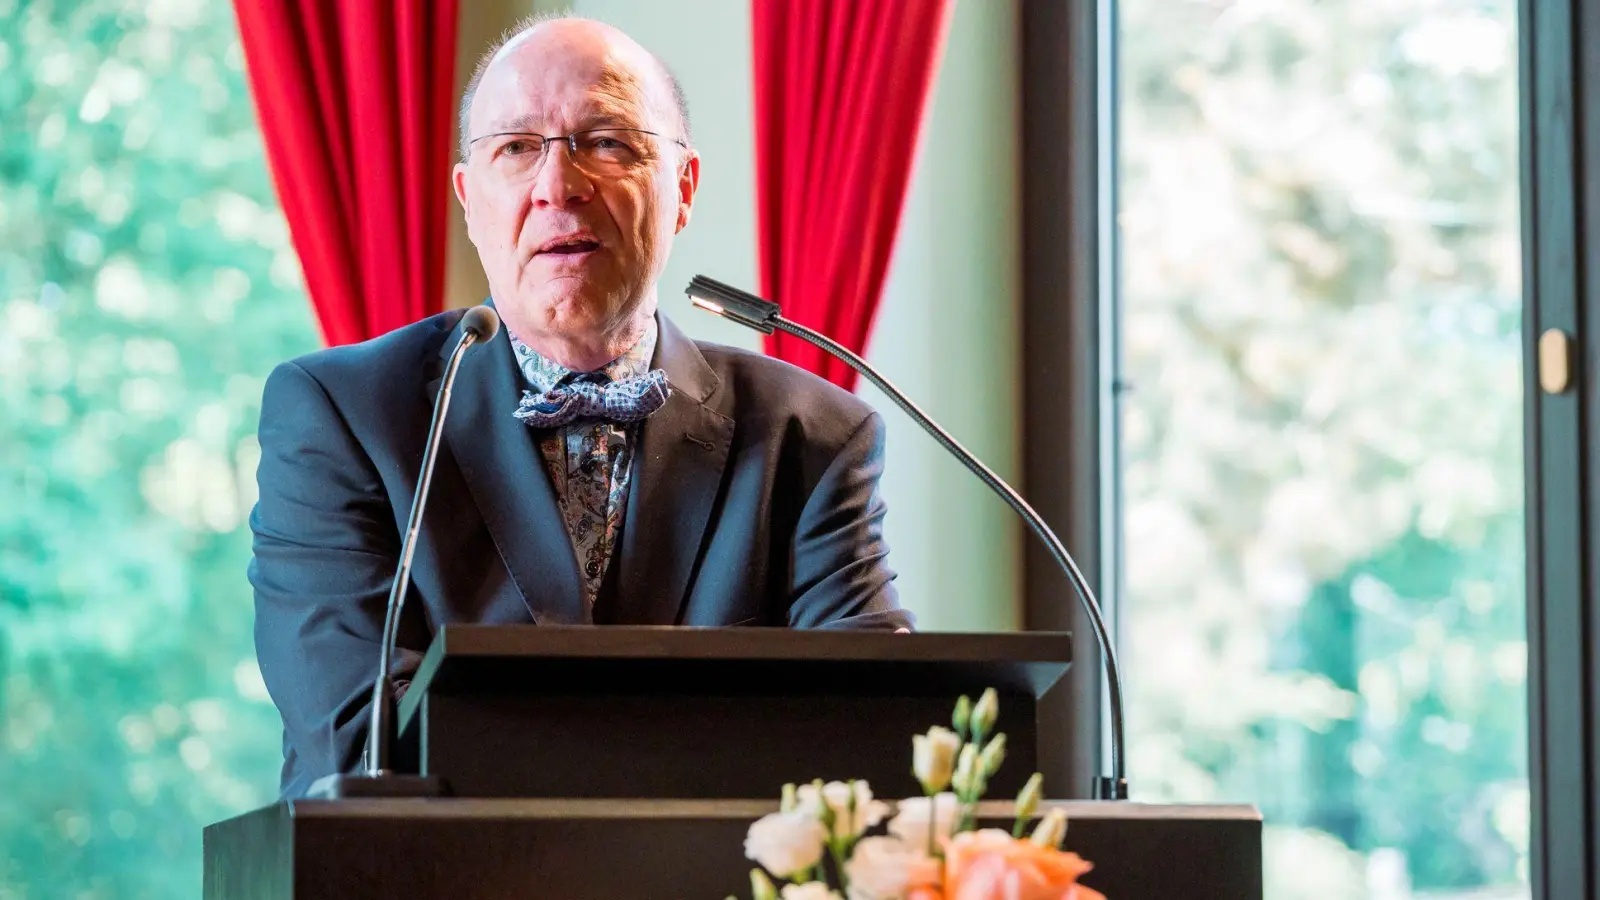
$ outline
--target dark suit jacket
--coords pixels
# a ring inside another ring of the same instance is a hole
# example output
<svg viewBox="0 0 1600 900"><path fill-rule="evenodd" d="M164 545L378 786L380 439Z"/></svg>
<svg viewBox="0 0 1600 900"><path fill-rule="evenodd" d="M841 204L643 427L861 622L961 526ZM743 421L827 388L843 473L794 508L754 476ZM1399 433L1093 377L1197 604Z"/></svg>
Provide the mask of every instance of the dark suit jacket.
<svg viewBox="0 0 1600 900"><path fill-rule="evenodd" d="M504 328L489 344L466 351L455 386L399 636L396 676L404 685L437 627L452 623L626 624L892 628L912 625L898 604L882 532L882 420L859 398L795 367L753 353L691 341L662 316L655 363L671 378L672 396L641 428L618 547L592 616L581 599L579 569L536 444L540 435L512 417L524 387ZM386 602L445 360L460 339L460 311L450 311L358 345L323 350L278 366L266 382L260 426L259 500L252 514L257 651L262 674L284 721L283 793L297 797L318 777L358 765Z"/></svg>

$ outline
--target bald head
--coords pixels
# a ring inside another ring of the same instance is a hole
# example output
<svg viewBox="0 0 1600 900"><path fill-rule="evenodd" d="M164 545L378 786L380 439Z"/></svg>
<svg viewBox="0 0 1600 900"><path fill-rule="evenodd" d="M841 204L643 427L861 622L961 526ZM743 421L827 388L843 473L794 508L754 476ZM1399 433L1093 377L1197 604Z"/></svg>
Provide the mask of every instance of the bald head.
<svg viewBox="0 0 1600 900"><path fill-rule="evenodd" d="M540 354L574 371L596 371L642 339L656 313L659 279L678 233L688 224L699 177L699 157L688 142L679 95L660 61L621 31L590 19L544 18L516 28L485 56L462 103L463 153L451 177L467 225L507 331ZM539 137L568 137L556 143Z"/></svg>
<svg viewBox="0 0 1600 900"><path fill-rule="evenodd" d="M681 85L663 61L621 30L593 19L542 14L521 19L482 54L464 91L459 111L460 159L470 158L470 140L480 132L474 130L474 111L480 87L485 80L501 76L501 69L523 65L565 65L589 63L631 74L665 134L692 145L688 107Z"/></svg>

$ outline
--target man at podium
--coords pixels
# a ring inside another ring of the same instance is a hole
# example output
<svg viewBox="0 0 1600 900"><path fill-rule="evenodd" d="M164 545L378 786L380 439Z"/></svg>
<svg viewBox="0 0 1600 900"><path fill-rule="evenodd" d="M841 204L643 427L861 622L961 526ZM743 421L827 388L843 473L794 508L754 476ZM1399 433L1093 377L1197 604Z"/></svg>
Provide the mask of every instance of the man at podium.
<svg viewBox="0 0 1600 900"><path fill-rule="evenodd" d="M883 421L860 399L806 372L765 356L692 341L657 311L658 282L675 237L689 222L700 170L680 89L657 58L614 28L585 20L551 19L532 23L486 53L462 101L461 146L452 181L505 329L462 357L426 511L393 673L402 692L436 628L453 623L624 624L899 629L912 625L897 600L882 531ZM445 361L462 337L458 309L360 344L328 349L279 365L266 382L260 426L259 500L251 516L257 647L261 671L285 722L283 792L297 797L319 776L353 769L359 760L384 614Z"/></svg>

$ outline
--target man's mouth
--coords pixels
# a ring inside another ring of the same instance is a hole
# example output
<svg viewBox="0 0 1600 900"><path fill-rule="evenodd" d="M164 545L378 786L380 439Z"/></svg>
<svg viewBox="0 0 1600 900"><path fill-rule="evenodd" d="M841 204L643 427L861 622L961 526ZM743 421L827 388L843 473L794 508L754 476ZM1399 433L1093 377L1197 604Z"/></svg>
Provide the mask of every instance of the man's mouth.
<svg viewBox="0 0 1600 900"><path fill-rule="evenodd" d="M599 241L588 235L571 235L549 240L536 251L536 255L578 255L588 253L600 249L601 245Z"/></svg>

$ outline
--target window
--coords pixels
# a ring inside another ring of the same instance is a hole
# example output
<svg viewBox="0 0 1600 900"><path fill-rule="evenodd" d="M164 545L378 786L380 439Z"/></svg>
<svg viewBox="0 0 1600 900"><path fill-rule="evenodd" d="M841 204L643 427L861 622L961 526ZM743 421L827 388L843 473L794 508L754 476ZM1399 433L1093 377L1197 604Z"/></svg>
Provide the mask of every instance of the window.
<svg viewBox="0 0 1600 900"><path fill-rule="evenodd" d="M1527 897L1528 815L1516 11L1512 0L1398 0L1328 3L1305 0L1126 0L1118 5L1118 221L1123 372L1130 388L1121 401L1124 572L1120 606L1130 709L1130 780L1142 799L1254 802L1266 816L1267 896L1281 898Z"/></svg>
<svg viewBox="0 0 1600 900"><path fill-rule="evenodd" d="M262 383L274 362L318 346L314 325L264 163L230 5L199 0L46 4L0 0L0 796L0 896L198 897L202 825L273 800L279 761L279 721L253 662L247 516L254 499L255 426Z"/></svg>

